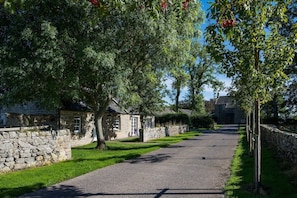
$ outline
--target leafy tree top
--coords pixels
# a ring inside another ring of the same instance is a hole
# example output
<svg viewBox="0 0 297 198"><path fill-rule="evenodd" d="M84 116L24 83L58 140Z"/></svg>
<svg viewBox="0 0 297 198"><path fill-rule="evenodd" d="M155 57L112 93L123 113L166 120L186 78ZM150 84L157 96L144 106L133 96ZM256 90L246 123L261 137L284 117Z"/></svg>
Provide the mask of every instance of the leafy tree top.
<svg viewBox="0 0 297 198"><path fill-rule="evenodd" d="M214 2L211 7L208 15L214 22L207 29L206 38L208 42L208 49L216 59L221 61L223 70L227 73L227 75L233 78L237 91L244 90L248 87L249 96L253 99L260 99L263 103L271 98L271 89L281 86L287 78L283 70L291 64L294 56L294 44L297 40L296 27L292 27L291 36L285 37L279 34L282 23L287 21L286 10L286 6L290 1L260 1L256 0L252 1L245 0L233 1L227 1L219 0ZM275 13L278 13L278 20L271 21ZM229 25L225 25L227 20Z"/></svg>

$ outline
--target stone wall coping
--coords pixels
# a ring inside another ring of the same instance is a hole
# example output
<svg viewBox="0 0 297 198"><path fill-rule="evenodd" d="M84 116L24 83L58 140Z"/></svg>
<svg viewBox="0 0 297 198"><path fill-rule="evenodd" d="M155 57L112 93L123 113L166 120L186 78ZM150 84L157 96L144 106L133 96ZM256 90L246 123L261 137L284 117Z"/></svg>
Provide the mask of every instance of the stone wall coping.
<svg viewBox="0 0 297 198"><path fill-rule="evenodd" d="M18 127L4 128L0 128L0 132L17 132L15 131L21 132L29 130L38 130L45 129L49 127L49 125L43 125L45 126L41 126L27 127Z"/></svg>
<svg viewBox="0 0 297 198"><path fill-rule="evenodd" d="M274 132L280 133L290 136L295 136L297 139L297 134L284 131L281 130L277 128L278 127L274 125L262 124L260 125L263 127L269 129Z"/></svg>

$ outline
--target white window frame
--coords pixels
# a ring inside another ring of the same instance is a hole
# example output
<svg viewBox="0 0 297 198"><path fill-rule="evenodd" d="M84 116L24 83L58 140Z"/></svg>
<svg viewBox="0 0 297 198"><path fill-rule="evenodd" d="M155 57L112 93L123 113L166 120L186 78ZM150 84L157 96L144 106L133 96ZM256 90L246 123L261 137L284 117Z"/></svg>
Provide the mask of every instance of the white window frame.
<svg viewBox="0 0 297 198"><path fill-rule="evenodd" d="M135 116L131 117L131 136L136 136L138 133L138 117L133 117Z"/></svg>
<svg viewBox="0 0 297 198"><path fill-rule="evenodd" d="M81 117L74 117L74 133L76 134L81 133Z"/></svg>
<svg viewBox="0 0 297 198"><path fill-rule="evenodd" d="M121 120L119 115L118 117L117 117L114 119L112 127L113 127L113 131L120 131L121 129Z"/></svg>
<svg viewBox="0 0 297 198"><path fill-rule="evenodd" d="M151 118L147 118L146 121L146 128L153 128L153 119Z"/></svg>

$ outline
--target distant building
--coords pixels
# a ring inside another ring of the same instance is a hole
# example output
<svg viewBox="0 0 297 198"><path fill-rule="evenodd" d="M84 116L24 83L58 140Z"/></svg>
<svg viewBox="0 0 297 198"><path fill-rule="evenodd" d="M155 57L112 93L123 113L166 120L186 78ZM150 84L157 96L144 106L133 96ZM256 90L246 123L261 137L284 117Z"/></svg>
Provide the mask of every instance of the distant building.
<svg viewBox="0 0 297 198"><path fill-rule="evenodd" d="M220 124L232 124L245 123L245 114L238 104L235 99L229 96L220 96L217 100L215 104L215 118L217 123Z"/></svg>

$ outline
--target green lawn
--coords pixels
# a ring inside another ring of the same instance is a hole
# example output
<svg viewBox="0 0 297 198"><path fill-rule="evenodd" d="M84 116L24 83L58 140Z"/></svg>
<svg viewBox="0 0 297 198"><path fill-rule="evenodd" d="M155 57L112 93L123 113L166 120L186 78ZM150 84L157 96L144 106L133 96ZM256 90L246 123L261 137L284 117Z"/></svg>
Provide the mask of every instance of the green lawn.
<svg viewBox="0 0 297 198"><path fill-rule="evenodd" d="M275 155L273 151L263 147L262 152L262 182L265 191L260 196L256 196L252 191L253 184L254 162L253 157L249 157L248 146L246 140L245 132L243 128L241 128L240 133L240 139L239 144L235 153L231 168L231 176L229 179L225 188L227 197L250 198L258 197L269 198L279 198L283 197L290 198L297 198L297 189L293 187L290 183L288 178L284 173L281 168L282 164L275 159Z"/></svg>
<svg viewBox="0 0 297 198"><path fill-rule="evenodd" d="M188 132L177 136L167 137L145 143L135 142L135 139L128 139L121 141L117 141L107 142L108 150L100 151L94 149L95 144L90 144L85 146L72 149L72 160L67 161L51 165L8 173L0 175L0 197L13 197L55 184L62 181L84 174L97 169L121 162L125 160L137 157L143 154L169 145L201 134L197 132Z"/></svg>

